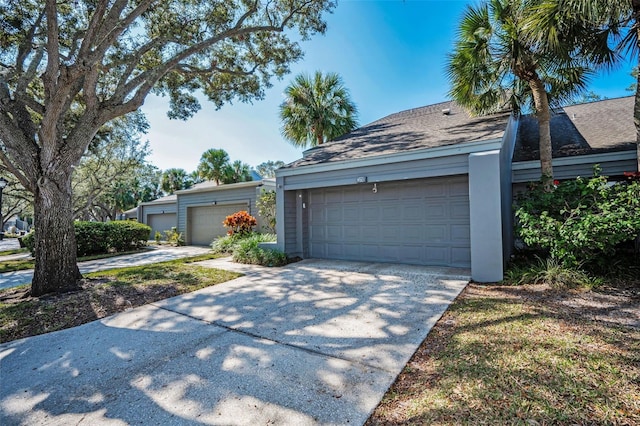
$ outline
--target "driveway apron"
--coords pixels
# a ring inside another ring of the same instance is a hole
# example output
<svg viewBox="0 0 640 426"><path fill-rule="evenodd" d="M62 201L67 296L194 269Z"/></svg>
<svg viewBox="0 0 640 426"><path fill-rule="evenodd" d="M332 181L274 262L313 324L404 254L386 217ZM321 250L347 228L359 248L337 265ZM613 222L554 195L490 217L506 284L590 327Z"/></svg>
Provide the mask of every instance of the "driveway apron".
<svg viewBox="0 0 640 426"><path fill-rule="evenodd" d="M468 271L445 268L316 260L307 260L279 268L247 267L219 259L200 263L212 267L240 270L247 275L232 281L128 311L75 328L0 345L0 424L221 424L228 425L285 424L363 424L442 313L468 282Z"/></svg>

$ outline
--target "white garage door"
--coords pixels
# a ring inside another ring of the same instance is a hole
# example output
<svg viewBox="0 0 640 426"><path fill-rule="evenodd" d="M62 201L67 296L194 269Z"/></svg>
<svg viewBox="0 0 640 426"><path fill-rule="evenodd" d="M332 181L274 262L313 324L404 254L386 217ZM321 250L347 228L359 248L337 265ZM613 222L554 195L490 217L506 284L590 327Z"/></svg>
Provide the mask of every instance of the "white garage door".
<svg viewBox="0 0 640 426"><path fill-rule="evenodd" d="M152 228L150 236L150 239L154 239L156 231L161 233L164 240L165 236L164 231L170 230L173 227L177 226L176 213L163 213L161 214L151 214L147 215L147 224Z"/></svg>
<svg viewBox="0 0 640 426"><path fill-rule="evenodd" d="M374 193L372 183L313 190L309 193L309 247L311 257L335 259L406 263L411 264L470 267L470 219L468 189L468 179L465 175L456 177L423 179L378 183Z"/></svg>
<svg viewBox="0 0 640 426"><path fill-rule="evenodd" d="M247 202L240 204L236 204L212 206L192 207L188 208L187 220L188 240L191 245L210 245L215 238L225 235L227 230L222 223L227 216L242 210L247 211Z"/></svg>

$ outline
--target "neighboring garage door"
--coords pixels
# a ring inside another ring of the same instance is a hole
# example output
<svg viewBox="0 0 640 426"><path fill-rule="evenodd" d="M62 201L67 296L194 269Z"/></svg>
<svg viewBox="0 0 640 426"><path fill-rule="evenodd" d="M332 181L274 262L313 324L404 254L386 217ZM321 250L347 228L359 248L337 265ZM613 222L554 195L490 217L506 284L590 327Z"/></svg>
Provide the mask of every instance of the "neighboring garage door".
<svg viewBox="0 0 640 426"><path fill-rule="evenodd" d="M164 240L165 236L164 231L170 230L173 227L177 227L176 213L163 213L161 214L151 214L147 215L147 224L152 228L150 236L150 239L154 239L156 231L161 233Z"/></svg>
<svg viewBox="0 0 640 426"><path fill-rule="evenodd" d="M465 175L445 178L435 178L377 183L375 192L373 183L311 190L309 194L309 248L311 257L335 259L406 263L413 264L470 267L470 219L468 189L468 179Z"/></svg>
<svg viewBox="0 0 640 426"><path fill-rule="evenodd" d="M226 230L222 223L227 216L242 210L247 210L247 202L240 204L236 204L212 206L192 207L188 208L187 220L187 224L189 243L195 245L210 245L213 240L218 237L226 234Z"/></svg>

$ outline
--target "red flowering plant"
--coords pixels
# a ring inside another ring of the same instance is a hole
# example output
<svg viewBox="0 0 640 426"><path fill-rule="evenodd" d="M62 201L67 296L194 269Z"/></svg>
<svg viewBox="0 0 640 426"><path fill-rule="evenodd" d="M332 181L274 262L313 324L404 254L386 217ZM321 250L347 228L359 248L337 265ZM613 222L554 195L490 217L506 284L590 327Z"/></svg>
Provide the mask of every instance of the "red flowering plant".
<svg viewBox="0 0 640 426"><path fill-rule="evenodd" d="M226 227L229 228L227 232L228 235L239 234L248 234L252 232L254 227L257 226L257 222L256 218L252 216L246 211L239 211L235 213L226 217L222 224Z"/></svg>

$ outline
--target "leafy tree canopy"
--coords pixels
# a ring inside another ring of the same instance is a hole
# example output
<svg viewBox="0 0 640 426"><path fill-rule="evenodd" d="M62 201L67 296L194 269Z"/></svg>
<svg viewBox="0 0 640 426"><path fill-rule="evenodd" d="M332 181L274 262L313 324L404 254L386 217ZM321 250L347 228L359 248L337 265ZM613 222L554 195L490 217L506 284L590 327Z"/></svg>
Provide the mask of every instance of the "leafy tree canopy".
<svg viewBox="0 0 640 426"><path fill-rule="evenodd" d="M289 64L303 56L298 41L326 29L322 14L335 6L332 0L235 0L194 2L187 0L0 0L0 161L34 196L34 214L39 231L35 243L36 266L31 290L34 297L49 292L76 289L81 276L76 263L76 243L72 224L71 175L101 127L110 121L139 109L149 93L169 96L171 118L188 118L200 107L193 92L199 90L218 107L233 100L247 101L262 98L271 78L282 76L289 71Z"/></svg>
<svg viewBox="0 0 640 426"><path fill-rule="evenodd" d="M279 160L275 161L270 160L259 164L256 168L256 172L263 178L274 178L276 169L284 166L285 164L284 162Z"/></svg>

